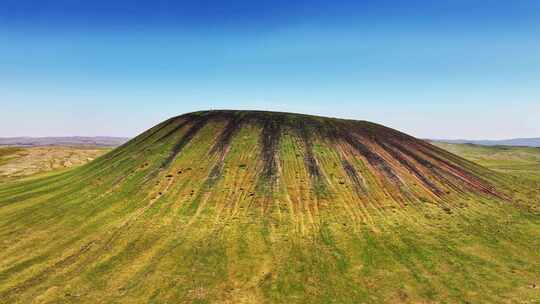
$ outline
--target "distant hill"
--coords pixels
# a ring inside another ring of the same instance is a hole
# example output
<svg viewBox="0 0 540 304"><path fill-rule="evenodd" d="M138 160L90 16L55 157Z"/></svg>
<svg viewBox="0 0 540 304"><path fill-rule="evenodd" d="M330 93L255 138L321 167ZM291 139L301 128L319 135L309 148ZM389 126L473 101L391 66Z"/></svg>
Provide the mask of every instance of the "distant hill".
<svg viewBox="0 0 540 304"><path fill-rule="evenodd" d="M540 147L540 137L538 138L520 138L501 140L470 140L460 139L456 140L438 139L430 139L430 141L437 142L449 143L460 144L471 144L491 146L501 145L502 146L523 146L536 147Z"/></svg>
<svg viewBox="0 0 540 304"><path fill-rule="evenodd" d="M72 137L14 137L0 138L0 146L82 146L98 146L115 147L127 142L130 138L120 137L109 137L105 136L89 137L74 136Z"/></svg>

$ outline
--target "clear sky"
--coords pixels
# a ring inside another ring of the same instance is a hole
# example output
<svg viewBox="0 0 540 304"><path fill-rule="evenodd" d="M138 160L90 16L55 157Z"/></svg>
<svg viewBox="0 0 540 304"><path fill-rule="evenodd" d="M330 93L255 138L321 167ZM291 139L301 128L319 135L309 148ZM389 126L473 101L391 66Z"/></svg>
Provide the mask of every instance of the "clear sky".
<svg viewBox="0 0 540 304"><path fill-rule="evenodd" d="M515 0L361 1L309 1L195 0L191 1L45 0L0 0L0 136L50 136L91 135L132 136L169 117L196 110L215 109L263 109L306 113L374 121L406 132L418 137L485 139L540 136L540 0Z"/></svg>

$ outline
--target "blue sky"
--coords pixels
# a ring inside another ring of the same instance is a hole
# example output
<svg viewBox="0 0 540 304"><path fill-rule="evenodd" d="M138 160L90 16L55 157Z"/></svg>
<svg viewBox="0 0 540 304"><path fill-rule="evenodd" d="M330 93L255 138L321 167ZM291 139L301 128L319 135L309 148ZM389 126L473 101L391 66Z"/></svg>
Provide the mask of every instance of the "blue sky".
<svg viewBox="0 0 540 304"><path fill-rule="evenodd" d="M540 136L540 1L450 0L430 1L160 1L0 0L0 136L105 135L132 136L169 117L191 111L218 108L279 110L369 120L387 125L419 137L489 139Z"/></svg>

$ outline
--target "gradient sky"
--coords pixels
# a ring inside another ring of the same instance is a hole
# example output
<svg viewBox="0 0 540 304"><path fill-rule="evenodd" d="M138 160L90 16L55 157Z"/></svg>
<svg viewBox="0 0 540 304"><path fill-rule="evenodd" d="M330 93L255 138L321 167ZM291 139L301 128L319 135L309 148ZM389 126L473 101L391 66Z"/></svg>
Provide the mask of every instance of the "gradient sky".
<svg viewBox="0 0 540 304"><path fill-rule="evenodd" d="M0 0L0 136L50 136L91 135L132 136L169 117L191 111L209 109L263 109L306 113L374 121L423 138L450 138L491 139L540 136L540 1L501 0L377 1L250 1L244 0L216 1L12 0Z"/></svg>

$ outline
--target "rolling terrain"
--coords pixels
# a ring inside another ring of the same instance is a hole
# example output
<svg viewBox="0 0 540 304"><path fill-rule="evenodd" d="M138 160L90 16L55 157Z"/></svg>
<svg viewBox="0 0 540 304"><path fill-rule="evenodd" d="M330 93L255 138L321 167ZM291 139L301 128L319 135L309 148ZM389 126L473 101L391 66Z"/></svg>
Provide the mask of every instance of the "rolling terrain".
<svg viewBox="0 0 540 304"><path fill-rule="evenodd" d="M73 136L71 137L0 137L0 146L23 147L65 146L75 146L80 147L84 146L89 147L115 147L127 142L130 138L120 137L97 136L95 137Z"/></svg>
<svg viewBox="0 0 540 304"><path fill-rule="evenodd" d="M486 168L426 142L374 123L286 113L247 111L203 111L174 117L152 128L118 148L83 166L58 174L0 185L0 303L13 303L428 303L437 302L460 303L533 303L540 300L540 237L540 181L532 175L525 177Z"/></svg>
<svg viewBox="0 0 540 304"><path fill-rule="evenodd" d="M504 173L516 177L540 180L540 147L501 146L490 146L492 147L468 144L457 144L435 143L435 145L448 151L455 154L498 172Z"/></svg>
<svg viewBox="0 0 540 304"><path fill-rule="evenodd" d="M436 139L432 141L436 142L452 144L468 144L488 146L509 146L536 147L540 147L540 138L517 138L501 140L470 140L460 139L456 140L440 139Z"/></svg>
<svg viewBox="0 0 540 304"><path fill-rule="evenodd" d="M0 183L31 177L41 174L49 174L64 170L84 164L111 150L110 148L98 147L84 146L70 146L20 147L0 147Z"/></svg>

